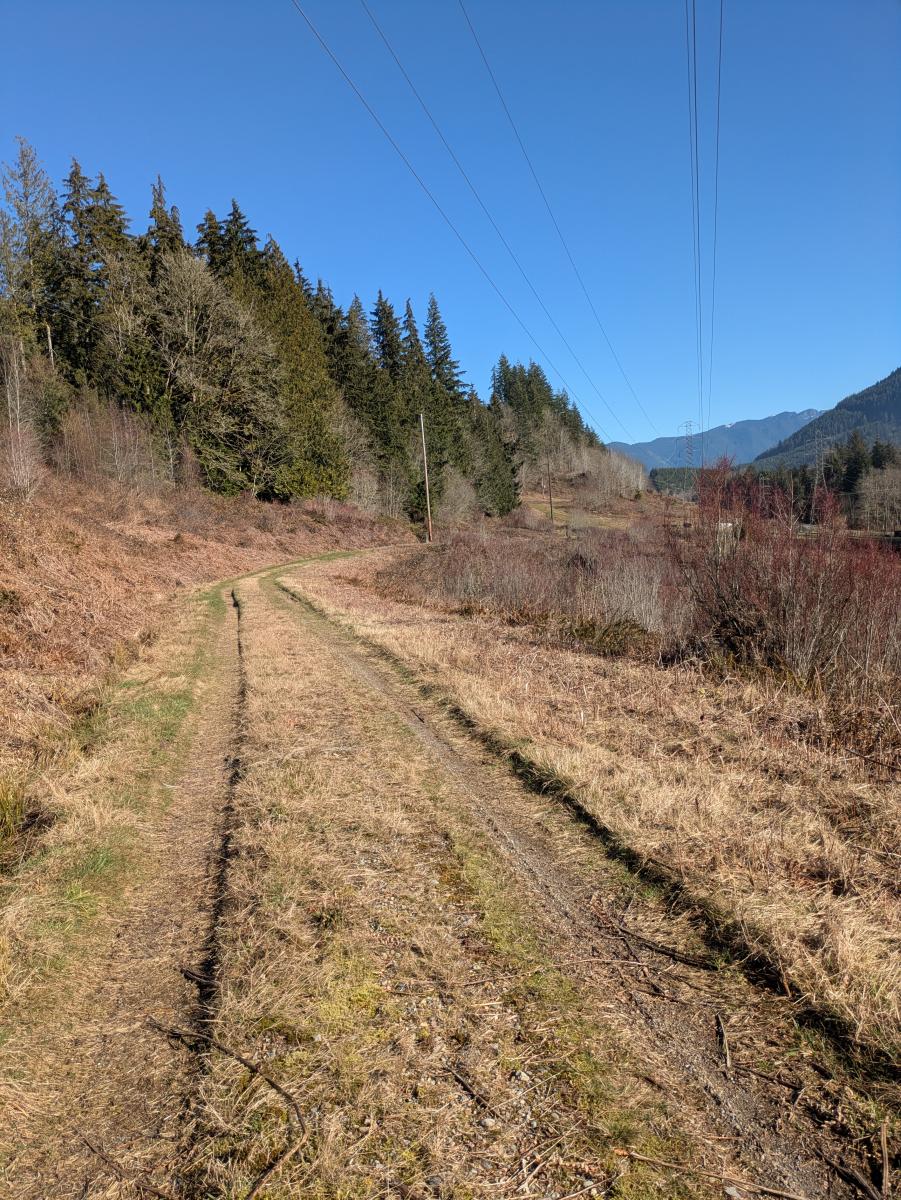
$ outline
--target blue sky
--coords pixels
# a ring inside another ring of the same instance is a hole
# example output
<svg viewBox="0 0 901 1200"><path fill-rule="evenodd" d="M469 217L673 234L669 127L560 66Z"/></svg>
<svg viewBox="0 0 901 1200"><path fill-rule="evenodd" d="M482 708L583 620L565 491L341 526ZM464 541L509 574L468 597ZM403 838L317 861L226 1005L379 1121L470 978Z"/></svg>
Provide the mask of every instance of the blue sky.
<svg viewBox="0 0 901 1200"><path fill-rule="evenodd" d="M412 96L357 0L300 0L315 24L606 437L643 440L698 418L684 9L682 0L468 0L468 9L601 319L653 426L639 412L579 289L455 0L369 0L371 8L559 325L610 407L605 407L542 313ZM478 271L316 42L289 1L111 0L0 0L2 26L11 36L0 83L0 157L11 158L15 133L32 140L56 180L75 154L89 173L101 170L142 229L152 180L159 171L190 229L208 206L221 214L235 195L262 236L270 232L313 279L322 275L343 305L358 291L369 308L379 287L401 307L409 295L420 318L434 289L467 375L484 396L497 354L542 361L553 381L561 382ZM711 410L712 424L790 409L827 407L901 364L901 0L725 0L716 322ZM702 263L710 264L713 199L715 74L719 0L697 0ZM705 361L711 279L704 271Z"/></svg>

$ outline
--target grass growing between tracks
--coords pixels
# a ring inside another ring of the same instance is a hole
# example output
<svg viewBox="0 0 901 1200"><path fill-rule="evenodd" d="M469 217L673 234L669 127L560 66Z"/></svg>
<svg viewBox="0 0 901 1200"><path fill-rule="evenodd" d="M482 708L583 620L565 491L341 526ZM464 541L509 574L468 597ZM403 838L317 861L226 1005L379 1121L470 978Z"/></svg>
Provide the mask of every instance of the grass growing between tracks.
<svg viewBox="0 0 901 1200"><path fill-rule="evenodd" d="M385 1196L478 1198L513 1194L528 1179L560 1195L592 1185L621 1200L704 1196L707 1188L613 1155L625 1141L653 1154L687 1157L678 1121L631 1070L617 1035L592 1008L593 998L558 974L529 906L472 824L471 800L380 694L354 673L305 612L265 581L248 580L239 590L247 684L246 771L234 794L237 823L221 943L222 969L215 1035L222 1045L258 1064L295 1099L306 1125L299 1130L283 1097L228 1055L212 1053L201 1086L199 1125L184 1182L190 1194L250 1194L264 1176L273 1195L331 1200Z"/></svg>

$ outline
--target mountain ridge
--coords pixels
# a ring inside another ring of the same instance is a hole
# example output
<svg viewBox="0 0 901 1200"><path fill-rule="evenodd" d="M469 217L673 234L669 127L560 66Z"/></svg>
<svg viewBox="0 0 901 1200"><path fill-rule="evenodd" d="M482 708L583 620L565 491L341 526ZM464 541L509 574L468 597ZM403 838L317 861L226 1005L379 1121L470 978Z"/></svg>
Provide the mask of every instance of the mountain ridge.
<svg viewBox="0 0 901 1200"><path fill-rule="evenodd" d="M876 441L901 442L901 366L876 383L846 397L833 408L822 412L810 422L757 455L753 462L756 468L765 470L783 466L793 467L814 464L819 453L844 440L854 431L858 431L868 445Z"/></svg>
<svg viewBox="0 0 901 1200"><path fill-rule="evenodd" d="M785 411L762 418L741 420L716 426L704 431L704 461L708 464L724 456L731 458L738 464L748 463L776 442L786 439L821 415L822 410L808 409L799 412ZM656 467L688 465L686 437L677 435L633 443L613 442L608 443L611 448L638 460L649 469ZM700 436L694 435L694 465L700 464Z"/></svg>

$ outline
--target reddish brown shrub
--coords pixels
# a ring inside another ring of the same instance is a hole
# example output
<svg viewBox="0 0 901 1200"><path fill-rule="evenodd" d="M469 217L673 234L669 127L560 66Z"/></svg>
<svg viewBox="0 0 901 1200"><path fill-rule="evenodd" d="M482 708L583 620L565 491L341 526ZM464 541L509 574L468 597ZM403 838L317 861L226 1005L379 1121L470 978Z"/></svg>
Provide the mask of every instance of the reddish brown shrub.
<svg viewBox="0 0 901 1200"><path fill-rule="evenodd" d="M692 603L694 632L715 652L738 665L772 672L821 698L831 726L867 753L889 758L900 754L899 702L901 698L901 559L873 541L851 535L825 496L819 505L820 525L807 530L798 523L788 493L735 475L723 464L703 475L699 490L699 522L687 539L672 542Z"/></svg>

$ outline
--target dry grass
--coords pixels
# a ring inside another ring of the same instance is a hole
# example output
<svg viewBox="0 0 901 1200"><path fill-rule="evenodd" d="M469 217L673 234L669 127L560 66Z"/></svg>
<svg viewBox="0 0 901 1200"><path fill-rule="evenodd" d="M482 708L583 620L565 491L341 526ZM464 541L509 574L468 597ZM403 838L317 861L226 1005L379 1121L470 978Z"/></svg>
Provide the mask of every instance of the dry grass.
<svg viewBox="0 0 901 1200"><path fill-rule="evenodd" d="M730 677L716 681L688 667L665 670L634 661L603 659L546 645L527 628L515 628L486 616L462 617L392 600L375 592L375 578L385 561L374 554L367 561L309 567L302 573L301 589L329 611L343 616L362 634L391 651L509 745L515 745L550 776L561 778L628 848L684 886L688 894L738 929L747 948L763 953L806 1002L842 1021L859 1044L893 1056L901 1044L901 958L897 933L901 920L896 884L901 824L894 790L862 777L857 760L799 744L787 734L804 703L785 693L778 706L755 682Z"/></svg>
<svg viewBox="0 0 901 1200"><path fill-rule="evenodd" d="M168 600L179 589L336 546L377 544L410 536L400 526L364 516L346 506L311 502L305 505L273 506L242 499L229 501L189 489L142 492L111 483L95 488L50 475L29 505L0 499L0 857L9 857L8 837L24 822L41 824L48 816L40 776L83 730L108 681L120 673L166 616Z"/></svg>
<svg viewBox="0 0 901 1200"><path fill-rule="evenodd" d="M624 1163L611 1149L626 1142L685 1157L672 1120L630 1070L617 1037L593 1012L593 1002L556 971L521 894L467 817L469 803L379 694L361 683L327 642L303 626L304 614L266 583L248 580L240 589L248 680L248 770L236 797L240 829L230 875L230 905L222 940L224 971L215 1030L219 1040L264 1066L299 1101L307 1131L272 1179L273 1195L336 1200L397 1194L478 1197L515 1195L524 1178L562 1195L594 1180L618 1198L705 1195L705 1187ZM283 1100L226 1056L213 1055L202 1088L202 1116L189 1165L190 1186L202 1194L242 1195L295 1143Z"/></svg>
<svg viewBox="0 0 901 1200"><path fill-rule="evenodd" d="M20 1185L31 1174L39 1157L55 1144L59 1157L55 1169L78 1148L68 1136L65 1151L52 1139L60 1120L89 1119L89 1106L76 1089L86 1086L95 1106L107 1104L105 1080L96 1061L81 1062L92 1021L104 1019L94 988L114 997L117 971L103 979L111 927L142 883L158 888L160 867L152 852L154 833L166 812L190 741L190 727L199 693L203 693L221 608L210 597L198 596L182 606L153 649L106 691L90 718L58 741L52 769L45 769L35 786L54 820L0 878L0 1047L0 1105L8 1117L0 1140L0 1179L12 1186L6 1168ZM122 1010L102 1033L106 1071L110 1071L112 1026L133 1023L136 1015ZM113 963L129 954L123 942L116 942L111 952ZM34 1175L35 1189L20 1194L43 1194Z"/></svg>

